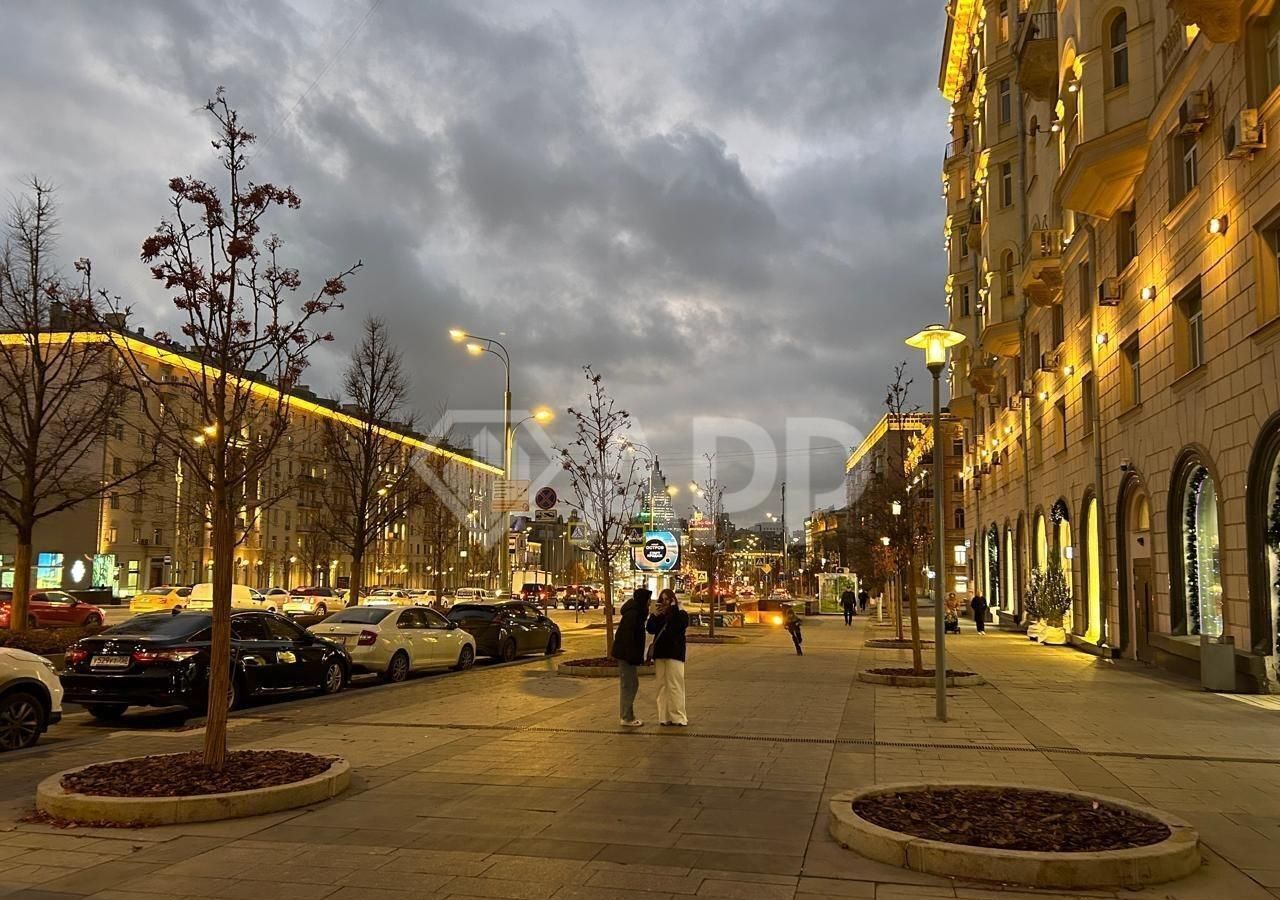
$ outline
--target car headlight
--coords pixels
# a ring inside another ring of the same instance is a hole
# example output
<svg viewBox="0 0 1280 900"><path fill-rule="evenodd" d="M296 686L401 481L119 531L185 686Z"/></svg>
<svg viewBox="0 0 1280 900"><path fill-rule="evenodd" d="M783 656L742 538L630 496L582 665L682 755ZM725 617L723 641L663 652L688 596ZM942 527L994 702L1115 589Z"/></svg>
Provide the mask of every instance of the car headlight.
<svg viewBox="0 0 1280 900"><path fill-rule="evenodd" d="M55 673L57 672L55 665L48 659L40 656L40 662L52 672Z"/></svg>

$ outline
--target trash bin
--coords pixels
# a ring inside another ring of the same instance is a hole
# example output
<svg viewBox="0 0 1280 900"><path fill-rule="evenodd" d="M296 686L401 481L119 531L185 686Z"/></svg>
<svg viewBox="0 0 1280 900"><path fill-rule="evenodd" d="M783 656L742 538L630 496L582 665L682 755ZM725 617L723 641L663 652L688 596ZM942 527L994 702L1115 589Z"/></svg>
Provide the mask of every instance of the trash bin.
<svg viewBox="0 0 1280 900"><path fill-rule="evenodd" d="M1202 687L1208 691L1232 692L1236 690L1234 638L1230 636L1212 637L1201 634L1200 649L1200 663Z"/></svg>

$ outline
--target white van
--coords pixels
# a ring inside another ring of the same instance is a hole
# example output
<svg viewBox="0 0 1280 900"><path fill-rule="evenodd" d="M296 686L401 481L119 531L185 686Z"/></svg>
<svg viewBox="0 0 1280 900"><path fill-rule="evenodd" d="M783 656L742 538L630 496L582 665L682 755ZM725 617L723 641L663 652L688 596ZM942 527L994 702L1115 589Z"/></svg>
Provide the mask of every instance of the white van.
<svg viewBox="0 0 1280 900"><path fill-rule="evenodd" d="M246 609L275 611L275 605L257 590L242 584L232 584L231 608L236 609ZM204 583L193 586L185 608L194 611L210 611L212 607L213 583Z"/></svg>
<svg viewBox="0 0 1280 900"><path fill-rule="evenodd" d="M482 588L468 587L461 587L456 590L456 602L482 602L486 600L485 592Z"/></svg>

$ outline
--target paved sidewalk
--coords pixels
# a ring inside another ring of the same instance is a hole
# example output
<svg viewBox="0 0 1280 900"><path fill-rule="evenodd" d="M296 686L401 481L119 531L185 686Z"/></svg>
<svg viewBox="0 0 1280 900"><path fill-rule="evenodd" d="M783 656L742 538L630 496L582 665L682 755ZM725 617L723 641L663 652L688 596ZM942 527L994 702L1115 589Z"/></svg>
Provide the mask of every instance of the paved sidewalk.
<svg viewBox="0 0 1280 900"><path fill-rule="evenodd" d="M250 820L138 831L81 828L70 832L20 823L39 777L99 759L196 747L200 734L102 729L100 737L7 756L0 764L0 896L38 898L220 897L225 898L527 898L531 900L659 900L665 898L1020 898L1031 895L923 876L868 861L837 846L826 834L827 799L838 790L894 780L948 777L1072 786L1160 806L1197 824L1207 844L1206 866L1184 882L1117 895L1145 900L1250 900L1280 896L1280 714L1274 698L1219 697L1154 671L1026 642L1010 634L950 638L952 662L984 673L990 686L950 691L951 722L934 722L932 691L872 687L854 681L856 669L905 657L901 652L861 650L869 624L829 618L806 625L805 657L797 657L780 628L754 629L747 644L689 648L689 730L617 728L615 683L555 677L546 661L413 682L392 688L254 708L232 720L235 746L279 746L344 754L357 769L353 790L331 804ZM641 716L653 719L653 685L641 683Z"/></svg>

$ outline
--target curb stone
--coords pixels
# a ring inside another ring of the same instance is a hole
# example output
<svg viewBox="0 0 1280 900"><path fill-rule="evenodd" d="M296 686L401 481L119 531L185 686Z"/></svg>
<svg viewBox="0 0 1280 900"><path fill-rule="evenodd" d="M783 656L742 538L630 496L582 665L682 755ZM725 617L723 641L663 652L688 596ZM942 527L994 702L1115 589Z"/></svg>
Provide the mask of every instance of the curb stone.
<svg viewBox="0 0 1280 900"><path fill-rule="evenodd" d="M933 687L935 683L935 676L897 675L887 675L864 670L857 673L857 680L866 683L886 686L903 687ZM947 687L963 687L978 686L986 684L985 678L978 674L974 673L960 676L948 676L945 681Z"/></svg>

